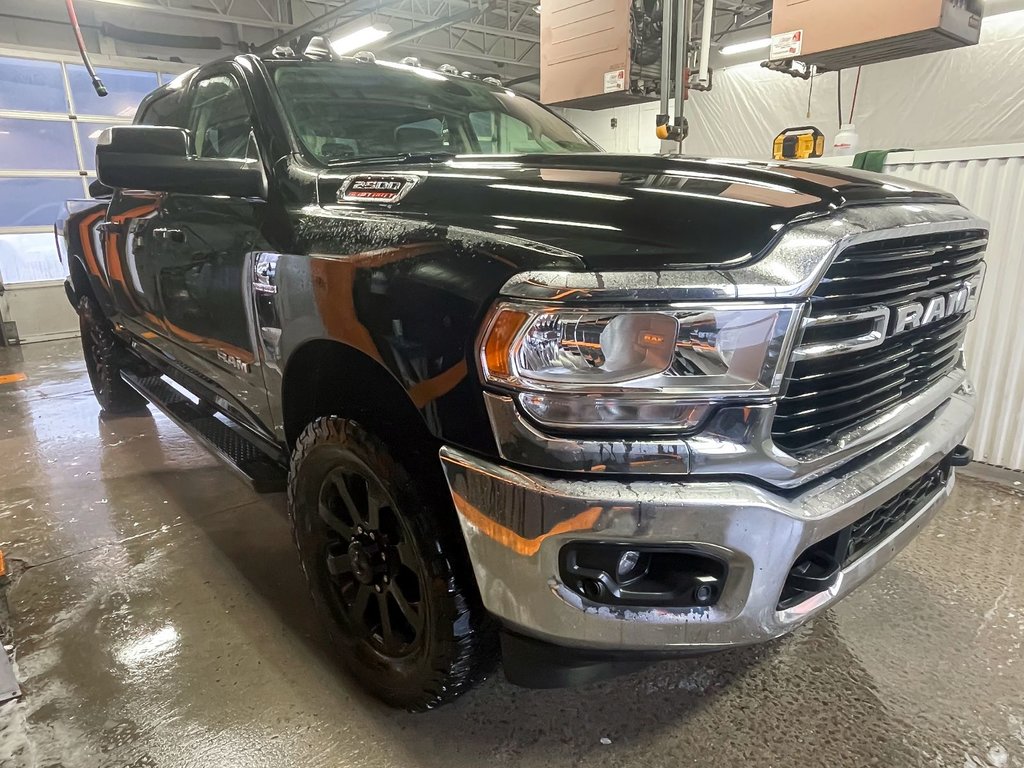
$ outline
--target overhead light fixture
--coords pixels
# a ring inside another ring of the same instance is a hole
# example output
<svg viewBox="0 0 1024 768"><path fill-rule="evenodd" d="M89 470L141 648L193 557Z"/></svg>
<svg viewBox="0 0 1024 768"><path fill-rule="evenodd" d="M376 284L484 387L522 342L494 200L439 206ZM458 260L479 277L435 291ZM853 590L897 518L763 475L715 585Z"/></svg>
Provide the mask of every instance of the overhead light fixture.
<svg viewBox="0 0 1024 768"><path fill-rule="evenodd" d="M763 38L724 46L721 50L721 55L733 55L767 48L771 46L771 38Z"/></svg>
<svg viewBox="0 0 1024 768"><path fill-rule="evenodd" d="M392 33L393 29L389 25L375 23L343 35L331 41L331 47L336 55L344 55L357 51L383 39Z"/></svg>

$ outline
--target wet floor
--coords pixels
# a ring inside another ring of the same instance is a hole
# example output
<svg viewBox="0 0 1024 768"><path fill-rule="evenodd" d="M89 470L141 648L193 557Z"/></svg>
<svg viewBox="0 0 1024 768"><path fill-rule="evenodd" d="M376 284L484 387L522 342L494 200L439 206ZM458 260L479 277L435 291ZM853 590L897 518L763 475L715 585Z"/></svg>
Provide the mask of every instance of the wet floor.
<svg viewBox="0 0 1024 768"><path fill-rule="evenodd" d="M0 764L5 768L208 766L437 766L757 766L1024 766L1024 498L1001 487L962 478L948 507L914 544L872 582L811 625L769 646L651 667L642 673L578 689L540 692L513 688L498 677L438 712L415 716L388 710L363 696L335 665L307 603L280 496L259 497L161 416L100 419L74 341L0 350L0 375L25 374L24 380L0 384L0 546L20 572L9 592L17 667L25 699L0 708Z"/></svg>

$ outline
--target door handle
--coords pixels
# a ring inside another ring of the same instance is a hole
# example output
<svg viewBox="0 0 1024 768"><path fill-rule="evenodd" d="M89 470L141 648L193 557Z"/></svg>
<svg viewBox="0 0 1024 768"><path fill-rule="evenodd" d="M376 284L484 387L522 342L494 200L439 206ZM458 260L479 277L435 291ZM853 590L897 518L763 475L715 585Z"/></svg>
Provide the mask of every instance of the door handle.
<svg viewBox="0 0 1024 768"><path fill-rule="evenodd" d="M157 239L169 240L170 242L183 243L186 241L186 236L184 231L179 229L163 228L154 228L152 232L153 237Z"/></svg>

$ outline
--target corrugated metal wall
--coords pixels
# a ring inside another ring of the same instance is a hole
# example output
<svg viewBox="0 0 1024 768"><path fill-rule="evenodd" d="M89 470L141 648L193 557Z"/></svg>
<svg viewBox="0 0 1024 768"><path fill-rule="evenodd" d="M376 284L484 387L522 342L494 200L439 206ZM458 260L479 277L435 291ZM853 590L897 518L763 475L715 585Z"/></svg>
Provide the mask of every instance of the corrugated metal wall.
<svg viewBox="0 0 1024 768"><path fill-rule="evenodd" d="M969 331L966 349L969 369L979 393L979 412L968 444L975 448L977 461L1024 471L1024 157L1001 158L888 165L886 172L953 192L969 209L991 221L991 232L987 258L988 268L980 309Z"/></svg>

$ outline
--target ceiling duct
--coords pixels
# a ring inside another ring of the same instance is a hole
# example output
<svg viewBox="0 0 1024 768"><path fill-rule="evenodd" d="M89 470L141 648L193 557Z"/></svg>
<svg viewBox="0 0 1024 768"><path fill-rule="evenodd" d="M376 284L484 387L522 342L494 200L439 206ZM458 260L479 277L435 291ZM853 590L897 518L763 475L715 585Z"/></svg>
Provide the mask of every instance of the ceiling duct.
<svg viewBox="0 0 1024 768"><path fill-rule="evenodd" d="M220 37L185 35L143 31L121 27L104 21L101 26L102 34L117 40L134 44L184 49L201 49L218 50L224 45Z"/></svg>

